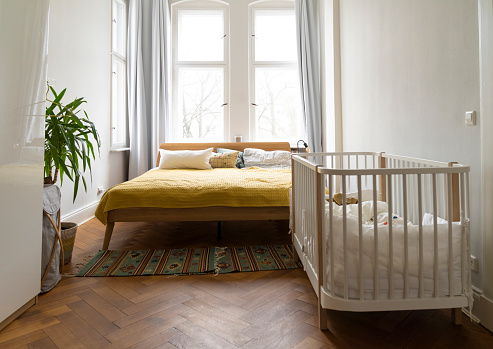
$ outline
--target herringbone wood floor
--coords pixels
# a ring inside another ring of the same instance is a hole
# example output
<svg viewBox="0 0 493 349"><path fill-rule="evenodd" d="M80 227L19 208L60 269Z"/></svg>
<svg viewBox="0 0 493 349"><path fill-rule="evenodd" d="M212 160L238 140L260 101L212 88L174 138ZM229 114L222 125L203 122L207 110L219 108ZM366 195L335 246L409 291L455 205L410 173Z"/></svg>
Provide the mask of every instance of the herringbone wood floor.
<svg viewBox="0 0 493 349"><path fill-rule="evenodd" d="M204 348L466 348L493 348L493 334L464 317L462 326L452 325L449 310L355 313L330 311L329 316L329 331L320 331L317 326L315 295L304 272L300 270L232 274L172 277L86 278L65 277L53 290L39 297L39 303L30 309L0 333L0 348ZM248 245L290 242L285 222L224 223L222 240L217 242L214 223L193 223L155 224L137 223L117 224L110 245L110 249L154 249L175 247ZM84 256L95 253L102 245L104 227L94 219L79 227L72 263L66 266L65 272L71 272Z"/></svg>

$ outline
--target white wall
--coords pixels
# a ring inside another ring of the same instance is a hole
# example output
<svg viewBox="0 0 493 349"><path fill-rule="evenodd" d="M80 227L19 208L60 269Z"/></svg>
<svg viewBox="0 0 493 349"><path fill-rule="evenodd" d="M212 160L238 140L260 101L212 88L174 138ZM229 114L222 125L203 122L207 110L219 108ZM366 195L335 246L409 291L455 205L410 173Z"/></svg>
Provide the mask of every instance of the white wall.
<svg viewBox="0 0 493 349"><path fill-rule="evenodd" d="M89 173L86 177L88 184L88 190L86 194L80 187L76 201L72 204L73 190L73 184L68 180L63 182L62 191L62 217L66 220L74 221L79 223L93 215L98 201L97 188L102 187L106 189L127 179L128 164L126 152L110 152L110 121L111 17L111 0L50 0L50 24L48 62L48 77L56 80L55 90L60 91L67 87L67 93L63 100L70 101L76 97L85 97L87 103L83 104L83 108L95 124L102 140L101 155L94 162L92 168L92 186Z"/></svg>
<svg viewBox="0 0 493 349"><path fill-rule="evenodd" d="M0 234L0 330L12 319L11 315L29 302L31 306L40 290L41 275L43 164L44 115L44 82L46 78L46 42L48 15L48 0L33 2L29 0L0 0L0 80L0 219L1 223Z"/></svg>
<svg viewBox="0 0 493 349"><path fill-rule="evenodd" d="M471 166L471 246L473 254L483 261L481 219L481 159L480 126L464 126L464 112L471 110L480 111L479 72L478 5L476 0L403 0L399 1L381 0L342 0L340 5L343 133L343 151L378 151L443 161L455 161ZM472 274L473 285L482 288L482 272Z"/></svg>
<svg viewBox="0 0 493 349"><path fill-rule="evenodd" d="M341 89L341 64L340 60L341 56L340 52L341 48L340 41L340 24L339 20L340 4L340 0L319 0L320 9L321 37L321 84L323 127L325 131L323 137L323 150L329 152L337 152L342 151L342 112Z"/></svg>

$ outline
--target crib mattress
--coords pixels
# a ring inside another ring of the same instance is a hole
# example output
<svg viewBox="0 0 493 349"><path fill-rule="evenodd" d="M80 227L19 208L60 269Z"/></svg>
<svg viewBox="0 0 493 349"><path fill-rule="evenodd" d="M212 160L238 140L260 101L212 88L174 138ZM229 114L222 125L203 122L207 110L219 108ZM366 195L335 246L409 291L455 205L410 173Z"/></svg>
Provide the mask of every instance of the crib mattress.
<svg viewBox="0 0 493 349"><path fill-rule="evenodd" d="M378 285L378 299L389 299L390 280L392 277L394 290L392 298L401 300L405 295L405 288L404 284L406 269L404 222L401 217L393 215L389 217L387 213L387 204L378 202L377 235L373 223L362 220L367 223L362 225L363 250L362 263L360 263L359 225L357 215L351 214L356 211L357 205L347 205L352 207L347 215L347 227L346 245L344 247L342 210L338 207L334 211L332 237L334 248L334 270L333 291L335 295L343 297L345 288L345 267L344 258L346 258L348 297L360 299L360 286L364 289L363 295L365 299L375 299L375 275ZM406 223L408 244L407 253L408 297L415 298L420 296L421 286L425 297L435 296L435 285L434 281L435 269L435 244L434 227L431 223L422 225L422 237L423 252L422 267L419 262L420 258L419 226ZM446 296L450 294L449 283L449 223L440 219L441 224L437 224L438 261L438 290L439 296ZM463 293L461 280L462 225L455 221L452 225L451 235L452 253L451 258L452 270L451 277L453 285L452 290L453 295L459 295ZM328 257L326 271L327 289L331 290L331 278L330 257ZM326 231L329 231L329 211L326 212ZM393 253L391 258L389 250L390 237L392 237ZM420 268L422 268L423 282L420 286ZM390 235L389 219L392 219L392 234ZM360 276L362 272L363 285L360 284ZM394 268L390 276L390 264ZM330 239L327 239L327 248L330 244ZM373 213L373 208L365 210ZM375 236L378 241L375 248ZM375 253L378 257L375 262Z"/></svg>
<svg viewBox="0 0 493 349"><path fill-rule="evenodd" d="M226 168L217 168L212 170L174 169L165 170L161 169L152 170L134 179L117 185L108 190L103 196L96 210L96 216L103 224L107 224L107 213L111 210L134 207L143 208L147 207L168 208L225 207L270 207L289 206L289 189L291 185L291 169L273 169L251 168L246 169Z"/></svg>

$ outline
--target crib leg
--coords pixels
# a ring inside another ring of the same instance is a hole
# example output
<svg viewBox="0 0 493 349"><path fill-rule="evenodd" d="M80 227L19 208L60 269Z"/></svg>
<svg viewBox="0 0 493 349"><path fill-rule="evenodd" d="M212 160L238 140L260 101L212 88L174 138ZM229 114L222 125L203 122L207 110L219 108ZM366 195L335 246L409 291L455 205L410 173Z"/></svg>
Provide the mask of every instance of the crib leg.
<svg viewBox="0 0 493 349"><path fill-rule="evenodd" d="M455 325L462 325L462 308L452 308L451 311L452 316L452 320Z"/></svg>
<svg viewBox="0 0 493 349"><path fill-rule="evenodd" d="M319 326L320 330L326 330L328 329L327 322L328 318L327 317L327 309L322 308L321 304L319 304L318 309L319 322Z"/></svg>

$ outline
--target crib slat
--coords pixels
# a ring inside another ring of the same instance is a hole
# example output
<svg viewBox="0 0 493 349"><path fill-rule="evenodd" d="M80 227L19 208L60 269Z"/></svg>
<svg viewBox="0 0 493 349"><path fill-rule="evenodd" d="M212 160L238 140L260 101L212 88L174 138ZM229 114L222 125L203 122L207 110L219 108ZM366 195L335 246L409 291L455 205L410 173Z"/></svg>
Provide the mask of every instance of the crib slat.
<svg viewBox="0 0 493 349"><path fill-rule="evenodd" d="M347 211L346 188L346 184L347 176L342 175L342 197L343 219L343 250L344 272L344 298L347 299L349 298L348 281L348 261L347 230Z"/></svg>
<svg viewBox="0 0 493 349"><path fill-rule="evenodd" d="M393 262L393 230L392 232L393 224L393 201L392 180L392 176L388 174L387 178L388 190L388 223L389 245L389 256L388 260L389 282L389 298L394 300L394 282L393 277L394 273Z"/></svg>
<svg viewBox="0 0 493 349"><path fill-rule="evenodd" d="M448 252L449 256L448 261L449 261L448 265L449 287L449 297L453 297L453 245L452 230L453 208L452 185L452 174L447 174L448 179L447 183L448 201L448 218L449 216L448 225Z"/></svg>
<svg viewBox="0 0 493 349"><path fill-rule="evenodd" d="M325 258L323 253L325 244L323 238L323 225L325 214L325 207L324 203L325 199L325 194L324 175L315 170L314 172L315 176L315 184L316 194L315 209L316 217L315 221L316 229L316 236L314 249L316 256L313 262L317 264L318 286L318 301L319 323L319 329L327 329L327 310L322 307L321 301L325 279L324 270Z"/></svg>
<svg viewBox="0 0 493 349"><path fill-rule="evenodd" d="M379 278L378 255L378 232L377 215L378 217L377 210L377 191L373 189L373 206L374 210L373 214L374 220L373 218L374 228L374 264L375 268L374 273L374 299L377 300L379 299ZM377 176L373 174L373 188L377 188Z"/></svg>
<svg viewBox="0 0 493 349"><path fill-rule="evenodd" d="M382 201L386 201L386 196L387 198L386 191L386 185L385 180L386 182L386 177L383 175L381 175L380 178L379 188L380 192L380 200ZM379 168L386 168L386 159L384 155L384 153L381 153L379 157Z"/></svg>
<svg viewBox="0 0 493 349"><path fill-rule="evenodd" d="M423 220L419 219L418 228L419 226L419 297L424 299L424 272L423 259L424 255L423 250L423 230L422 221ZM418 218L422 217L422 179L420 174L418 174L417 177L418 202Z"/></svg>
<svg viewBox="0 0 493 349"><path fill-rule="evenodd" d="M434 293L435 299L439 297L439 269L438 267L439 260L438 237L438 226L437 222L438 218L437 205L437 185L436 174L433 174L432 176L433 210L433 216L434 214L433 220L434 242Z"/></svg>
<svg viewBox="0 0 493 349"><path fill-rule="evenodd" d="M404 235L404 298L407 299L409 298L409 256L408 231L408 227L406 223L408 222L408 216L407 193L407 175L404 174L402 177L403 197L403 203Z"/></svg>
<svg viewBox="0 0 493 349"><path fill-rule="evenodd" d="M363 225L362 218L362 188L361 177L359 174L357 177L357 182L358 204L358 223L359 245L359 286L360 300L364 299L364 275L363 252L363 229L362 223Z"/></svg>
<svg viewBox="0 0 493 349"><path fill-rule="evenodd" d="M465 198L466 212L467 217L470 217L470 207L469 194L469 190L467 190L467 194ZM465 179L466 183L465 184L466 188L470 188L469 177L469 172L466 172L465 175Z"/></svg>
<svg viewBox="0 0 493 349"><path fill-rule="evenodd" d="M332 200L333 186L333 176L329 174L329 184L328 182L329 188L330 197L329 212L329 241L330 271L330 292L333 297L335 294L335 288L334 290L335 285L334 281L335 277L334 274L335 270L334 263L335 263L334 256L334 241L333 234L334 236L333 225L333 204Z"/></svg>
<svg viewBox="0 0 493 349"><path fill-rule="evenodd" d="M365 155L364 158L364 168L367 169L368 169L368 156ZM367 188L368 184L368 176L365 176L365 185Z"/></svg>
<svg viewBox="0 0 493 349"><path fill-rule="evenodd" d="M462 291L465 287L466 274L467 272L466 267L470 265L468 258L466 256L468 255L464 241L467 240L463 237L465 237L465 216L464 210L461 210L461 215L460 219L461 223L461 272ZM464 175L462 172L460 175L460 206L463 207L465 206L464 179Z"/></svg>

